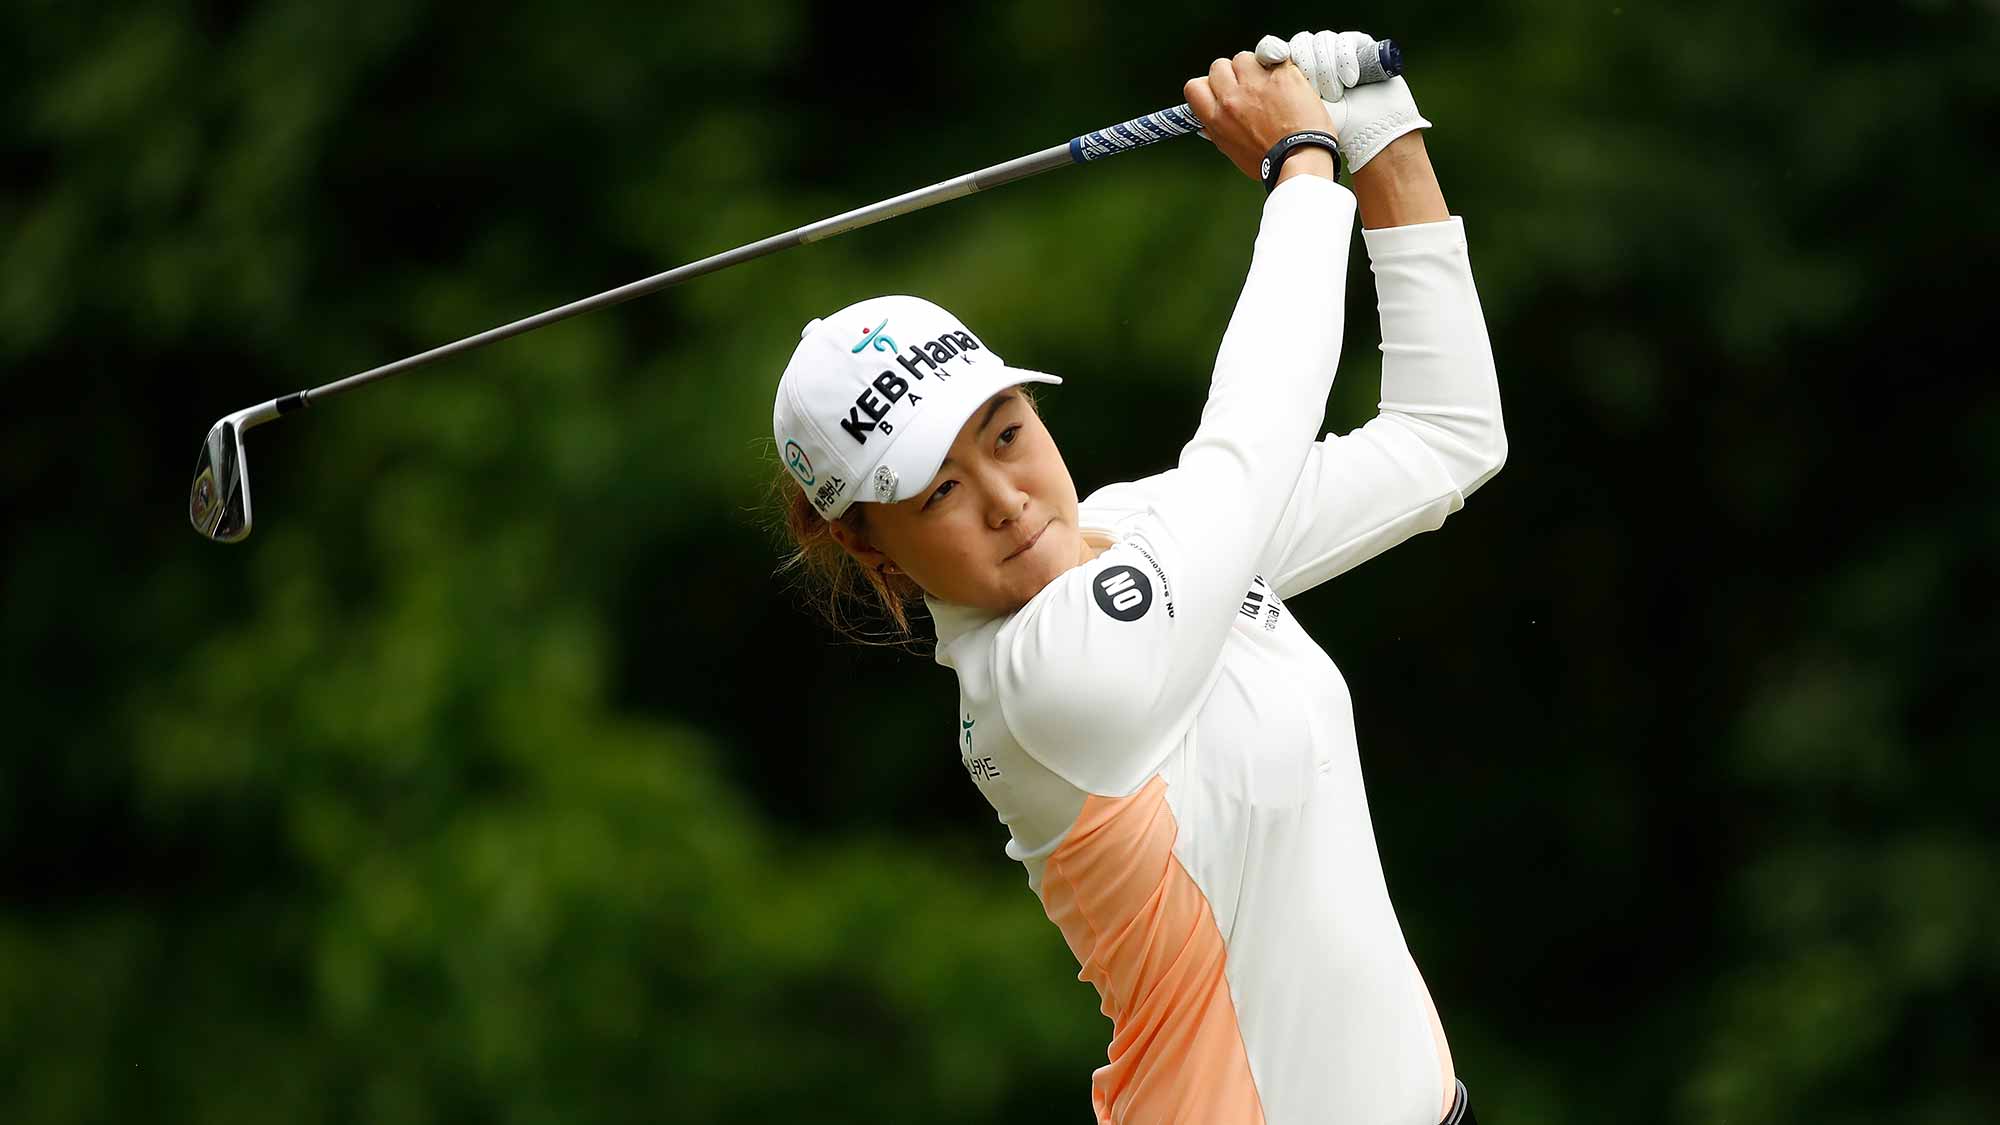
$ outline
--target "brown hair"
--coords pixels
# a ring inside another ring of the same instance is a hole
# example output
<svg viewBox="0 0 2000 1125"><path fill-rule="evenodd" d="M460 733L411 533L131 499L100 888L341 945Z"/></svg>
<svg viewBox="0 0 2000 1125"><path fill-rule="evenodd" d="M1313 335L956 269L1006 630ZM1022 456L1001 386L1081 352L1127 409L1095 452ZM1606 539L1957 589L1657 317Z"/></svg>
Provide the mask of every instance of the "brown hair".
<svg viewBox="0 0 2000 1125"><path fill-rule="evenodd" d="M884 574L864 567L841 547L831 531L831 523L818 512L805 492L781 465L772 479L771 496L777 530L791 547L776 573L790 576L805 601L836 631L856 643L914 648L921 642L911 623L910 611L922 604L923 590L904 573ZM853 502L838 520L852 531L865 535L868 503ZM1013 388L1032 410L1038 409L1029 387L1025 384Z"/></svg>
<svg viewBox="0 0 2000 1125"><path fill-rule="evenodd" d="M771 496L778 513L778 528L792 548L778 568L779 575L790 575L803 597L835 631L860 644L910 647L919 641L910 621L910 610L922 602L922 590L906 574L883 574L865 567L845 551L834 537L831 525L782 465L772 480ZM837 519L851 530L865 535L867 503L855 502Z"/></svg>

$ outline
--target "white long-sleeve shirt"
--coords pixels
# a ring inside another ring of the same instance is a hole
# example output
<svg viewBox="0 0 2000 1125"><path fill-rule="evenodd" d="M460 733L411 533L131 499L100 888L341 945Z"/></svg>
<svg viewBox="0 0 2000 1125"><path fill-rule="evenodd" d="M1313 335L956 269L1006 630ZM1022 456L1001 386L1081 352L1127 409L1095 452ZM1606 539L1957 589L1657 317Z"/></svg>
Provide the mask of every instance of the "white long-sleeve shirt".
<svg viewBox="0 0 2000 1125"><path fill-rule="evenodd" d="M1340 349L1346 264L1356 206L1352 194L1329 179L1296 176L1268 197L1250 271L1219 352L1204 416L1174 470L1096 491L1079 508L1085 534L1112 545L1006 616L933 601L939 660L961 680L961 760L1012 835L1007 847L1100 994L1114 1036L1091 1088L1099 1122L1434 1125L1445 1098L1432 1016L1388 897L1365 800L1348 692L1337 668L1287 611L1285 601L1415 534L1438 527L1505 459L1495 370L1458 220L1363 232L1377 283L1384 352L1381 413L1354 433L1315 440Z"/></svg>

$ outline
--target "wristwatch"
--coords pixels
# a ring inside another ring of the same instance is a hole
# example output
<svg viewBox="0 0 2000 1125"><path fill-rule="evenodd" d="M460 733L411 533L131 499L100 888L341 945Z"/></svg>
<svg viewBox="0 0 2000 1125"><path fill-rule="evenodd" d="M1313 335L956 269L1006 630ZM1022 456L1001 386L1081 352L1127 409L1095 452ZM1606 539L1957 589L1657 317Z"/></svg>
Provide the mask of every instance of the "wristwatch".
<svg viewBox="0 0 2000 1125"><path fill-rule="evenodd" d="M1261 175L1267 194L1275 189L1283 163L1291 153L1303 146L1315 146L1324 148L1333 156L1334 172L1337 179L1340 169L1340 154L1337 140L1332 134L1318 130L1306 130L1291 134L1281 139L1268 151L1262 162Z"/></svg>

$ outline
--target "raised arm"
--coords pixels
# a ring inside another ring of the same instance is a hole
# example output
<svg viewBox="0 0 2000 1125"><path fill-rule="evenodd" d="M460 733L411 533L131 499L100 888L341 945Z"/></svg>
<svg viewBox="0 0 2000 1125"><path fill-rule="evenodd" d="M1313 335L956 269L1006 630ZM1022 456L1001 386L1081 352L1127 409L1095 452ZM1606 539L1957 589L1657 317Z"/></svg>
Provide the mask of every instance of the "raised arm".
<svg viewBox="0 0 2000 1125"><path fill-rule="evenodd" d="M1449 215L1420 132L1411 130L1378 151L1352 175L1378 295L1383 358L1380 413L1357 431L1313 444L1265 558L1266 575L1282 598L1311 588L1420 532L1436 528L1504 464L1507 447L1499 399L1496 368L1473 281L1461 219Z"/></svg>
<svg viewBox="0 0 2000 1125"><path fill-rule="evenodd" d="M1363 228L1369 230L1446 221L1451 218L1420 131L1412 131L1397 139L1351 176Z"/></svg>
<svg viewBox="0 0 2000 1125"><path fill-rule="evenodd" d="M1052 583L1002 630L996 676L1008 724L1026 750L1068 781L1091 792L1122 795L1144 782L1194 709L1314 440L1339 354L1347 254L1355 212L1354 196L1331 179L1332 160L1317 149L1291 158L1267 201L1248 276L1221 345L1201 421L1174 470L1130 487L1144 511L1123 528L1123 541ZM1266 148L1301 128L1328 128L1323 107L1293 67L1267 72L1247 53L1215 63L1208 79L1189 83L1188 96L1217 146L1254 179Z"/></svg>

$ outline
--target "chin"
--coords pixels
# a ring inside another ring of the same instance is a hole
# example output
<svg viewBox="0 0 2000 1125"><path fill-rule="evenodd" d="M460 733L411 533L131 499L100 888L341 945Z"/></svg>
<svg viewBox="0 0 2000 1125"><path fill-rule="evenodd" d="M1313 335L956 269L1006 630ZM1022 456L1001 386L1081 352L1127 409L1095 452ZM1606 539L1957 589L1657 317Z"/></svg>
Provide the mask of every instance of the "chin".
<svg viewBox="0 0 2000 1125"><path fill-rule="evenodd" d="M1024 604L1042 591L1046 586L1077 565L1080 553L1076 533L1068 528L1051 527L1028 554L1012 561L1023 568L1017 577L1020 604Z"/></svg>

